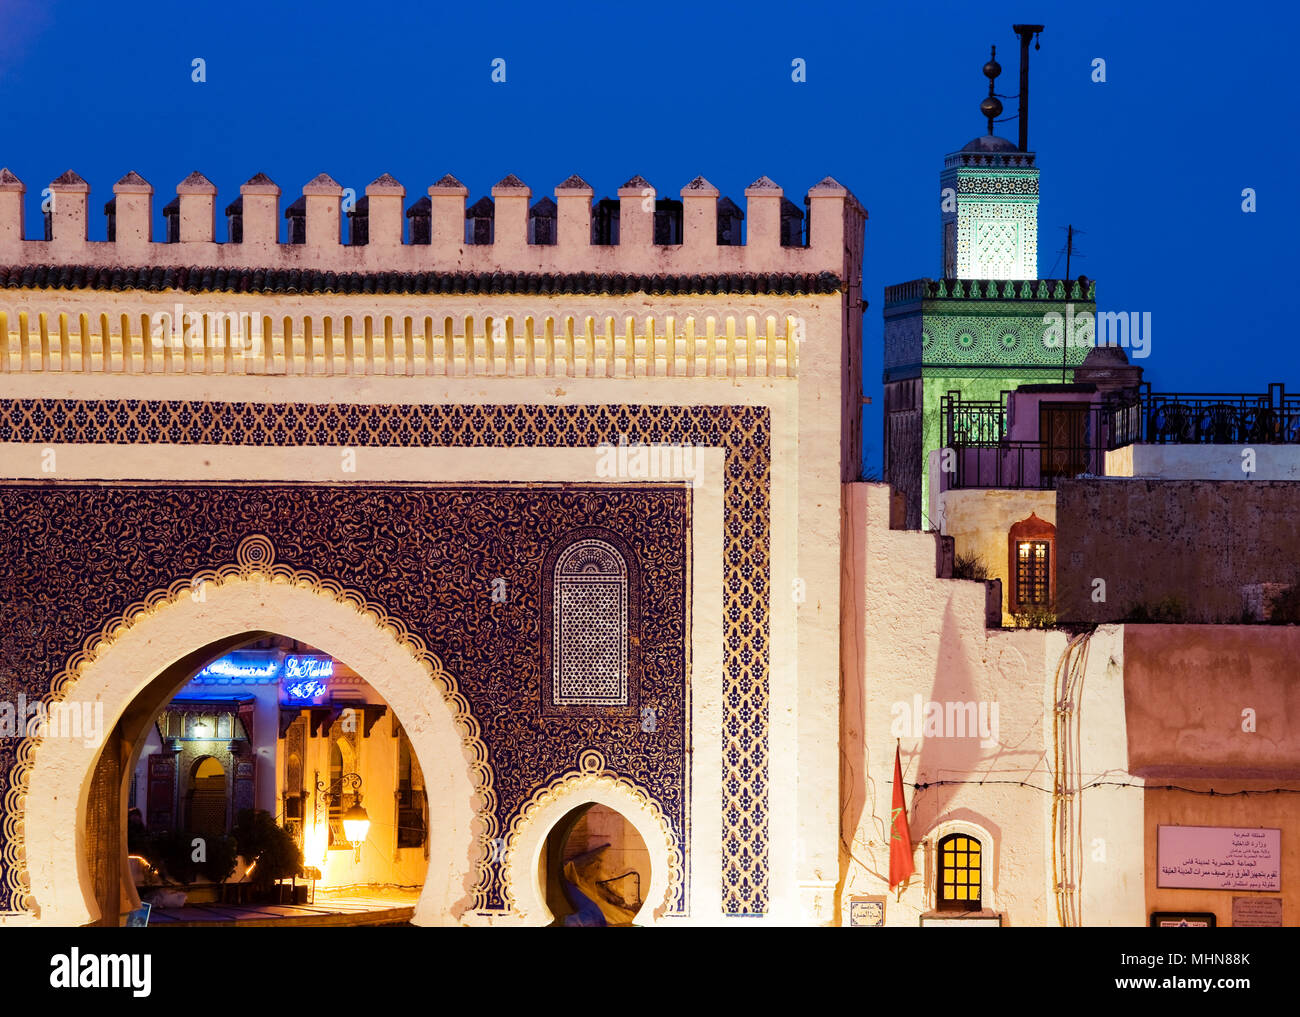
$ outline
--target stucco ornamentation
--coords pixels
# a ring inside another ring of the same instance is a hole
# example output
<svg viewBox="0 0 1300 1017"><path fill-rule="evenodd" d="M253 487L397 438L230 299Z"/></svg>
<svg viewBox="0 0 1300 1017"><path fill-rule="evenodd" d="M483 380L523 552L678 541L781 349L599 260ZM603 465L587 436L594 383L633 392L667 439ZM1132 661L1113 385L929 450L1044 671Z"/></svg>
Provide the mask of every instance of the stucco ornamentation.
<svg viewBox="0 0 1300 1017"><path fill-rule="evenodd" d="M722 910L730 914L762 914L768 909L769 661L770 542L770 415L760 406L498 405L338 405L171 401L25 399L0 401L0 422L8 426L13 440L102 444L205 443L283 447L325 443L343 446L585 447L624 433L631 442L689 443L722 449L725 457L724 569L727 577L723 601L722 768L722 783Z"/></svg>
<svg viewBox="0 0 1300 1017"><path fill-rule="evenodd" d="M476 906L485 906L489 877L489 846L499 829L492 769L482 731L456 681L421 638L362 593L311 572L276 564L276 551L269 537L256 533L240 542L234 563L202 571L187 579L180 579L134 603L89 636L53 680L48 702L64 700L82 673L141 618L183 598L193 598L206 582L216 586L259 578L275 583L285 583L325 594L353 608L389 634L417 660L452 711L463 745L473 762L470 768L478 807L476 819L483 824L479 842L482 854L477 864L479 875L474 891ZM20 910L36 911L40 903L30 895L30 882L25 867L26 849L22 822L11 822L11 817L20 817L40 739L24 740L5 798L6 812L5 875L11 895L15 895Z"/></svg>

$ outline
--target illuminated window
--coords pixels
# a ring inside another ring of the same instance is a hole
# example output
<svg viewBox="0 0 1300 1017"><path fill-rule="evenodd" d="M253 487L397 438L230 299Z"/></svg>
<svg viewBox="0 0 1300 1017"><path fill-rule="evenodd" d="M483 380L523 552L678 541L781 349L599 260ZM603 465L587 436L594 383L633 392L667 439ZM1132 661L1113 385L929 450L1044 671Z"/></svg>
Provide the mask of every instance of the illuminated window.
<svg viewBox="0 0 1300 1017"><path fill-rule="evenodd" d="M1012 614L1025 611L1050 611L1054 609L1056 597L1054 546L1057 534L1055 525L1033 514L1013 524L1009 529L1007 539L1008 571L1008 609Z"/></svg>
<svg viewBox="0 0 1300 1017"><path fill-rule="evenodd" d="M939 843L939 875L937 909L959 911L980 910L982 906L982 846L979 839L965 834L954 834L943 838Z"/></svg>
<svg viewBox="0 0 1300 1017"><path fill-rule="evenodd" d="M1016 548L1016 600L1022 607L1031 605L1046 606L1050 604L1050 542L1045 540L1017 541Z"/></svg>

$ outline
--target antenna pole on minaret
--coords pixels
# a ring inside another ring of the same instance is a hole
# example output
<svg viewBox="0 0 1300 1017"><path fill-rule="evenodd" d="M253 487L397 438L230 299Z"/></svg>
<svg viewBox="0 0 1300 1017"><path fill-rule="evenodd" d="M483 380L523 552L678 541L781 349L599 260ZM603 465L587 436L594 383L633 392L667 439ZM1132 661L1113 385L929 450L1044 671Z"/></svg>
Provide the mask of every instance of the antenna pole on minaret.
<svg viewBox="0 0 1300 1017"><path fill-rule="evenodd" d="M1066 291L1066 298L1068 304L1070 288L1068 284L1070 277L1070 265L1073 253L1073 238L1074 232L1072 224L1067 224L1066 267L1065 278L1067 282ZM1063 344L1062 384L1067 382L1069 337L1068 333ZM1070 326L1066 325L1067 333Z"/></svg>
<svg viewBox="0 0 1300 1017"><path fill-rule="evenodd" d="M1019 141L1019 151L1028 151L1029 93L1029 45L1031 36L1035 37L1035 49L1039 48L1037 37L1045 27L1041 25L1014 24L1013 29L1020 39L1020 70L1018 115Z"/></svg>

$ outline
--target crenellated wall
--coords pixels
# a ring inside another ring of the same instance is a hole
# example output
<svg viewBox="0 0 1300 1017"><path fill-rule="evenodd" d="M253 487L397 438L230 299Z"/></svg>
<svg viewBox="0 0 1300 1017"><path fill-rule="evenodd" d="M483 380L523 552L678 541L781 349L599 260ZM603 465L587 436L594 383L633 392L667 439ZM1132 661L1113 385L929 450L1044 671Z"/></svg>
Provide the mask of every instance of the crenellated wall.
<svg viewBox="0 0 1300 1017"><path fill-rule="evenodd" d="M217 188L197 170L178 185L175 207L168 215L171 243L153 235L153 186L133 171L113 185L112 241L88 241L91 185L70 169L41 192L48 207L49 240L28 239L24 213L26 185L8 169L0 170L0 265L195 266L323 270L337 272L417 272L438 271L643 274L780 273L831 273L845 279L866 212L847 189L829 176L807 191L808 246L782 246L782 188L763 176L745 191L746 244L718 244L718 189L699 176L680 190L679 244L656 243L656 188L636 176L617 189L618 243L592 244L593 187L575 175L555 187L555 232L529 230L532 189L512 174L492 188L491 228L469 230L480 243L466 243L467 188L449 174L428 188L428 198L405 208L406 188L386 173L367 186L362 202L344 212L344 187L323 172L302 187L302 197L288 207L290 243L281 243L282 189L262 172L241 186L239 197L227 206L226 242L217 241ZM355 223L363 213L365 243L343 243L343 220ZM411 237L404 236L404 218L412 218ZM428 233L414 223L429 215ZM555 239L554 243L529 243L530 239Z"/></svg>
<svg viewBox="0 0 1300 1017"><path fill-rule="evenodd" d="M312 491L371 484L570 485L681 484L680 480L609 463L606 450L632 443L690 445L703 464L690 488L691 603L680 624L690 633L691 771L667 811L689 798L690 922L706 923L742 913L775 922L833 921L838 822L840 485L860 473L863 209L846 189L828 177L807 193L808 218L766 177L745 191L745 244L737 244L741 213L700 177L669 202L639 177L593 207L593 188L574 176L537 201L526 183L509 176L476 202L453 177L413 197L391 176L374 181L346 217L340 184L318 176L285 209L278 185L261 174L219 203L212 183L192 173L164 211L165 235L154 233L153 189L132 173L114 187L111 241L88 241L89 186L69 172L49 188L49 240L26 240L23 184L5 170L0 182L0 477L55 485L80 478L121 490L208 481L247 484L255 477ZM27 906L17 860L10 868L16 922L56 920ZM651 879L668 881L667 847L638 827L656 861ZM646 770L610 755L611 778L644 781ZM453 904L465 893L460 872L437 876ZM417 920L456 921L449 903L422 911ZM81 888L69 885L71 915L82 921ZM475 847L457 844L443 856L472 860ZM584 779L577 754L556 770ZM56 896L33 876L37 907ZM265 524L255 515L236 520L243 534ZM532 818L533 842L550 827ZM531 887L537 865L520 862Z"/></svg>

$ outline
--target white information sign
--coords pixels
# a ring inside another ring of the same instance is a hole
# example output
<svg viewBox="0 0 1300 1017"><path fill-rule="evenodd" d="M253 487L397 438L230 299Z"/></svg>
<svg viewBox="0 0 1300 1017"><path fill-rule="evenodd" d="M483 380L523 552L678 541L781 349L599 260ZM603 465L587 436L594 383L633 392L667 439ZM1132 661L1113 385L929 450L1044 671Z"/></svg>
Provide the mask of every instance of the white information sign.
<svg viewBox="0 0 1300 1017"><path fill-rule="evenodd" d="M1157 886L1163 888L1188 888L1260 891L1281 891L1281 871L1280 828L1158 826Z"/></svg>

